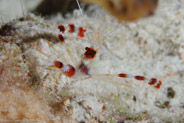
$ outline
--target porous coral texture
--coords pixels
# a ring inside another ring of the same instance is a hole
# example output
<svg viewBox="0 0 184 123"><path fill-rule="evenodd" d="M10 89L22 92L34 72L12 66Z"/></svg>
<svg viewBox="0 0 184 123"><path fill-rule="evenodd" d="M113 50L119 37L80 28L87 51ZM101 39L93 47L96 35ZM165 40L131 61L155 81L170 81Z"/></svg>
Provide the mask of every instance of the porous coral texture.
<svg viewBox="0 0 184 123"><path fill-rule="evenodd" d="M134 122L164 122L168 121L183 122L184 106L184 98L181 97L184 92L184 37L184 12L180 9L176 9L178 6L177 2L173 2L169 8L166 0L161 0L159 7L155 15L149 18L141 19L135 22L127 23L119 23L104 11L99 9L95 10L95 14L81 16L78 10L74 11L74 15L68 15L67 19L58 16L50 21L45 20L32 14L2 25L0 31L0 53L0 63L6 63L0 66L0 93L1 97L0 104L0 123L4 120L31 120L39 122L45 121L46 122L98 122L102 121L121 122L125 121ZM88 39L86 40L67 34L65 35L65 43L60 42L56 34L51 32L56 32L58 23L63 24L73 23L91 30L88 34ZM137 75L142 75L150 77L154 77L162 80L163 84L160 89L156 89L145 82L129 79L125 79L109 76L99 75L102 74L117 74L122 72ZM69 78L62 74L60 69L46 67L47 64L56 60L61 61L65 64L71 64L76 68L77 73L74 77ZM98 53L94 60L85 60L83 55L85 47L93 46L98 48ZM89 67L91 77L87 77L79 72L78 67L82 61ZM26 54L8 62L5 61L27 51ZM162 10L167 6L169 10Z"/></svg>

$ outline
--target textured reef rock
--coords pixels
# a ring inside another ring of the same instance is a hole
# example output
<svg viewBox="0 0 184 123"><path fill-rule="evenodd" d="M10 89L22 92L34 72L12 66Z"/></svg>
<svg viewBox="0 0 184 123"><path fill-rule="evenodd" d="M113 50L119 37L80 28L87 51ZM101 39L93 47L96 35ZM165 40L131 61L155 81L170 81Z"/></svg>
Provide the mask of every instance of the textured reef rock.
<svg viewBox="0 0 184 123"><path fill-rule="evenodd" d="M184 100L182 96L184 92L184 40L184 21L184 14L182 10L178 10L162 11L165 2L162 3L155 16L130 23L120 23L113 19L109 22L110 18L108 14L100 10L96 10L100 17L93 16L80 16L79 11L74 11L74 15L68 15L66 19L58 16L51 21L47 21L39 17L32 15L26 16L1 25L0 32L0 98L0 122L30 121L35 122L83 122L98 122L103 121L120 122L124 121L141 122L145 121L156 122L164 122L168 121L183 122L184 106ZM114 77L98 76L87 77L77 72L76 76L69 78L63 75L60 69L48 68L45 66L52 61L59 60L66 64L71 64L76 68L83 60L83 54L85 51L85 47L89 47L92 45L98 45L99 40L103 42L95 59L91 61L84 61L89 68L91 74L101 74L110 73L115 74L122 72L134 74L138 74L161 79L164 82L160 89L156 89L144 82L140 82L132 79L122 79ZM64 44L61 43L54 32L57 30L58 23L66 24L73 23L90 29L94 31L88 34L89 38L87 41L70 35L65 35L66 39ZM102 24L107 21L108 27ZM100 32L106 33L97 37Z"/></svg>

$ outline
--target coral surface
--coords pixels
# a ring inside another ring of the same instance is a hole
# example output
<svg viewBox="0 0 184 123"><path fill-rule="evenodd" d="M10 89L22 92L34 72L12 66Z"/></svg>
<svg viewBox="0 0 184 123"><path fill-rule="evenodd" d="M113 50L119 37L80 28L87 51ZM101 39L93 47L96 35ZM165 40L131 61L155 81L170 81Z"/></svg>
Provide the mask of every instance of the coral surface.
<svg viewBox="0 0 184 123"><path fill-rule="evenodd" d="M94 14L81 16L79 11L75 10L72 15L68 15L66 19L58 16L49 21L37 16L30 14L1 25L0 32L0 98L0 122L30 121L35 122L62 122L66 123L85 122L121 122L125 121L130 122L167 122L171 121L176 122L184 122L184 98L182 97L184 90L184 12L178 8L178 4L174 1L169 11L162 9L168 6L166 1L161 0L158 10L153 17L148 18L129 23L120 23L105 12L96 7L91 10ZM71 23L93 30L87 34L89 39L85 40L68 34L65 35L65 43L61 43L57 37L56 31L58 24L66 24ZM137 75L142 75L150 77L154 77L162 80L163 84L160 89L156 89L145 82L141 82L133 79L124 79L112 76L105 76L100 74L117 74L122 72ZM72 64L76 69L77 74L71 78L64 76L60 69L50 68L45 67L47 64L56 60L62 61L65 64ZM84 60L85 47L93 46L98 48L98 53L94 60ZM91 77L83 75L79 72L78 67L82 61L89 67Z"/></svg>

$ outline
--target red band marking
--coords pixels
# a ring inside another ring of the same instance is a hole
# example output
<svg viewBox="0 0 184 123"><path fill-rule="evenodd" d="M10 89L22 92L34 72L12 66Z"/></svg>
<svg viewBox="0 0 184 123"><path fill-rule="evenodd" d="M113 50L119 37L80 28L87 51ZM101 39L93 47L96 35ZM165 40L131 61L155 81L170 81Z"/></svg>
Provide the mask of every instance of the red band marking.
<svg viewBox="0 0 184 123"><path fill-rule="evenodd" d="M121 73L117 75L119 76L117 77L127 78L127 74Z"/></svg>
<svg viewBox="0 0 184 123"><path fill-rule="evenodd" d="M157 82L157 79L155 78L151 78L151 79L148 84L153 85Z"/></svg>
<svg viewBox="0 0 184 123"><path fill-rule="evenodd" d="M95 58L97 51L92 47L88 48L90 47L87 47L85 48L86 52L84 54L85 58L90 59L91 59Z"/></svg>
<svg viewBox="0 0 184 123"><path fill-rule="evenodd" d="M64 43L64 39L63 35L59 34L58 33L58 37L61 42Z"/></svg>
<svg viewBox="0 0 184 123"><path fill-rule="evenodd" d="M93 109L89 106L87 106L89 110L91 110Z"/></svg>
<svg viewBox="0 0 184 123"><path fill-rule="evenodd" d="M58 30L59 28L60 32L64 33L65 32L65 28L64 25L58 25Z"/></svg>
<svg viewBox="0 0 184 123"><path fill-rule="evenodd" d="M68 71L63 71L64 74L69 77L73 77L74 76L76 72L74 67L72 65L68 65L69 69Z"/></svg>
<svg viewBox="0 0 184 123"><path fill-rule="evenodd" d="M2 42L8 43L8 40L2 39L1 38Z"/></svg>
<svg viewBox="0 0 184 123"><path fill-rule="evenodd" d="M59 68L59 69L63 67L63 63L59 61L54 61L54 63L55 67Z"/></svg>
<svg viewBox="0 0 184 123"><path fill-rule="evenodd" d="M161 89L160 88L162 84L162 82L160 80L159 83L155 86L153 86L157 89Z"/></svg>
<svg viewBox="0 0 184 123"><path fill-rule="evenodd" d="M69 28L68 32L70 33L74 33L75 31L75 25L73 24L68 24Z"/></svg>
<svg viewBox="0 0 184 123"><path fill-rule="evenodd" d="M79 33L76 35L82 38L86 37L85 36L84 34L87 30L82 27L79 27Z"/></svg>
<svg viewBox="0 0 184 123"><path fill-rule="evenodd" d="M138 80L143 81L141 80L146 80L146 78L142 76L135 76L135 79Z"/></svg>

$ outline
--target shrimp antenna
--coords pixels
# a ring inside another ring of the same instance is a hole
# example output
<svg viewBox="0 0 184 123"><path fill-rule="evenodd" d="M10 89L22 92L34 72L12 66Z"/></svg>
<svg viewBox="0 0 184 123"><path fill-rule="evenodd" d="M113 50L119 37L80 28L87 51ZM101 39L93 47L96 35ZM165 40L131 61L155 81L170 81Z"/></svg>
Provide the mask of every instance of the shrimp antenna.
<svg viewBox="0 0 184 123"><path fill-rule="evenodd" d="M83 11L80 5L78 0L76 0L78 6L80 11L81 15L84 16Z"/></svg>
<svg viewBox="0 0 184 123"><path fill-rule="evenodd" d="M23 17L25 14L24 12L25 8L24 10L24 5L23 0L20 0L20 3L22 14Z"/></svg>
<svg viewBox="0 0 184 123"><path fill-rule="evenodd" d="M26 54L30 53L33 49L30 49L25 52L19 55L18 55L15 57L4 62L5 63L0 64L0 67L7 63L12 61L17 58Z"/></svg>

